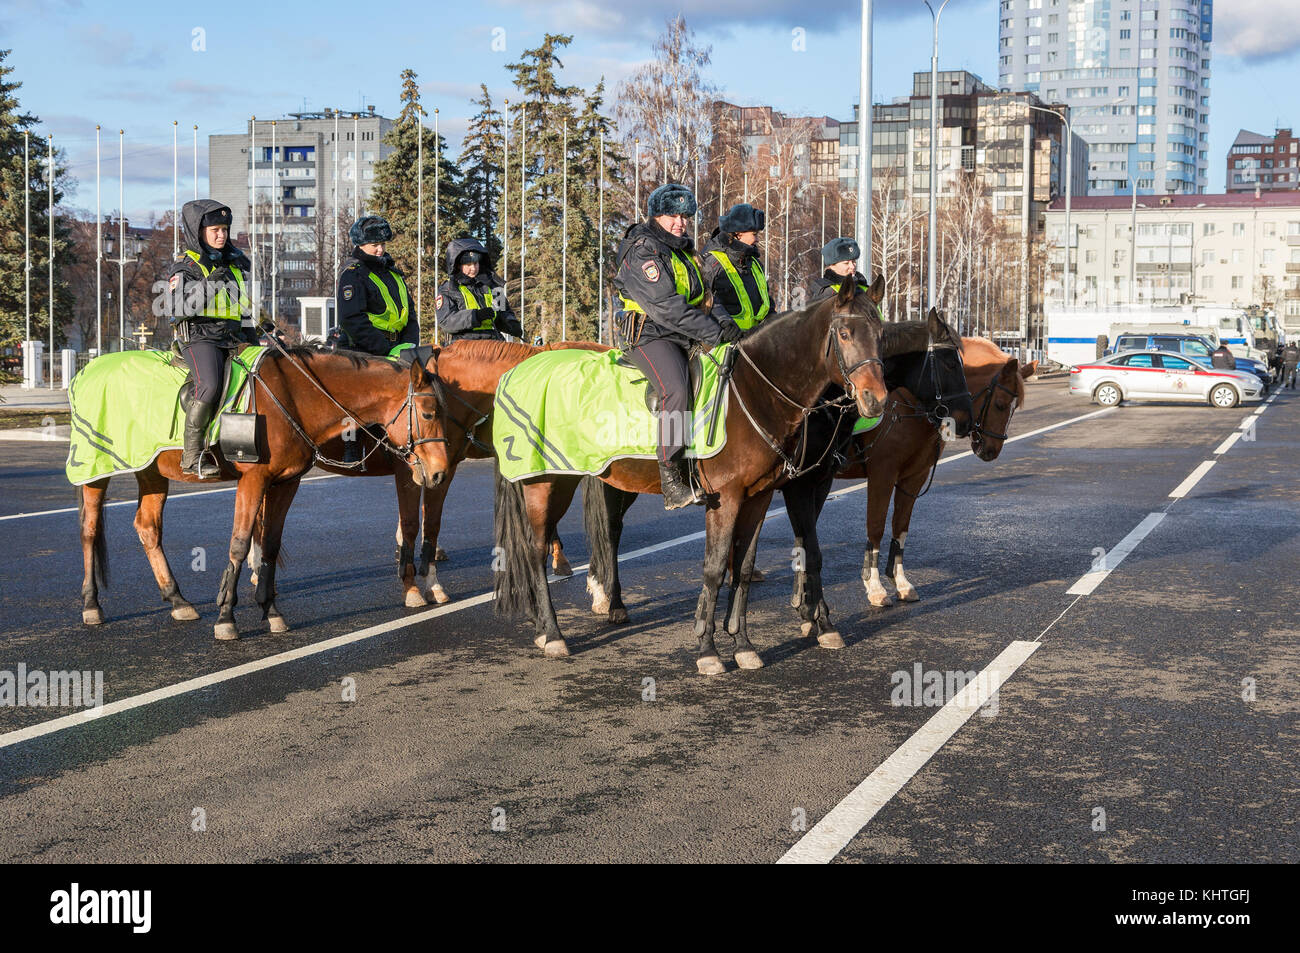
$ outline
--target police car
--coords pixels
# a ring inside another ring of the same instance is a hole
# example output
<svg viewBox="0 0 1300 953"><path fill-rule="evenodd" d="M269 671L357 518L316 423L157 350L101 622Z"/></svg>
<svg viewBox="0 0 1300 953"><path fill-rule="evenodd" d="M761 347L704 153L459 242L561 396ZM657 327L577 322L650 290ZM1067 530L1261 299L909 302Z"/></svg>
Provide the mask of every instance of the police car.
<svg viewBox="0 0 1300 953"><path fill-rule="evenodd" d="M1125 351L1097 361L1072 367L1070 373L1069 393L1087 397L1104 406L1116 406L1123 400L1146 399L1150 400L1207 402L1216 407L1231 408L1240 403L1259 401L1264 387L1254 373L1216 369L1185 356L1157 349Z"/></svg>

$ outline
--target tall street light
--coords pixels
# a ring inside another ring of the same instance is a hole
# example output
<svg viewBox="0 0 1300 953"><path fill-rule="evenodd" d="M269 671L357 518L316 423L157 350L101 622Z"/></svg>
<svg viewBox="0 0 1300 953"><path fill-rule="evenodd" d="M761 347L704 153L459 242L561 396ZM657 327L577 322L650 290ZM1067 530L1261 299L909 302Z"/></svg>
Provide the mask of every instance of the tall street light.
<svg viewBox="0 0 1300 953"><path fill-rule="evenodd" d="M923 0L931 13L933 22L933 36L931 82L929 184L928 284L927 288L928 308L934 308L936 304L935 259L936 255L937 201L937 118L938 102L937 89L939 29L939 19L949 0L943 0L937 11L928 0Z"/></svg>
<svg viewBox="0 0 1300 953"><path fill-rule="evenodd" d="M1064 276L1064 303L1067 308L1073 303L1072 288L1071 246L1074 242L1071 229L1072 179L1073 175L1072 156L1072 144L1073 134L1070 122L1060 111L1025 103L1028 109L1051 115L1057 118L1064 124L1066 141L1065 204L1065 253Z"/></svg>

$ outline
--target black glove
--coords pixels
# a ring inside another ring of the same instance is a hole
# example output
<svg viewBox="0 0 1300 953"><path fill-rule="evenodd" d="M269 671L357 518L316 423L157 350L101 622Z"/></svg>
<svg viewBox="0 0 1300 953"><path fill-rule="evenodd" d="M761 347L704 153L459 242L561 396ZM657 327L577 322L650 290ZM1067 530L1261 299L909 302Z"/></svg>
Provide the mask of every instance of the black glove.
<svg viewBox="0 0 1300 953"><path fill-rule="evenodd" d="M722 343L736 343L743 339L745 332L733 321L729 319L724 319L719 321L720 333L720 339Z"/></svg>
<svg viewBox="0 0 1300 953"><path fill-rule="evenodd" d="M499 329L502 333L522 339L523 333L521 322L516 318L499 318Z"/></svg>

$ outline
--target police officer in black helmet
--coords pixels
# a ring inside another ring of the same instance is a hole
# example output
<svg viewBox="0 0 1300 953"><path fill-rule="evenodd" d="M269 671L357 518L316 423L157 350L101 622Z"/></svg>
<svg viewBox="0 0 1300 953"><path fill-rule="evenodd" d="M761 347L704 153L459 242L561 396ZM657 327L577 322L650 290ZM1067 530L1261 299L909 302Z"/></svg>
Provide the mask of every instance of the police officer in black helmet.
<svg viewBox="0 0 1300 953"><path fill-rule="evenodd" d="M389 223L380 216L363 216L349 228L349 237L355 247L345 262L339 280L336 301L339 326L331 338L338 346L378 356L395 356L403 350L420 344L419 316L413 312L407 286L385 247L394 237ZM360 464L362 460L358 441L354 438L344 440L344 463Z"/></svg>
<svg viewBox="0 0 1300 953"><path fill-rule="evenodd" d="M631 225L618 250L615 282L623 307L615 316L625 357L642 370L659 395L659 469L665 508L670 510L705 502L690 484L684 461L685 435L691 432L687 419L691 399L686 349L697 341L712 346L722 341L738 341L743 334L733 321L723 325L702 308L707 290L686 226L698 207L692 192L681 184L668 183L652 191L647 203L648 221Z"/></svg>
<svg viewBox="0 0 1300 953"><path fill-rule="evenodd" d="M811 282L808 299L810 304L824 299L838 293L843 281L852 279L856 281L862 291L869 290L869 281L857 271L857 262L860 257L860 249L856 241L847 237L834 238L824 246L821 253L824 270L822 275Z"/></svg>
<svg viewBox="0 0 1300 953"><path fill-rule="evenodd" d="M181 217L186 249L166 271L169 285L165 309L174 329L182 356L190 368L193 381L192 398L186 410L181 472L205 480L221 475L214 458L203 455L204 437L221 397L227 353L246 344L258 344L258 333L252 324L249 261L242 251L232 244L228 235L232 219L230 208L210 198L185 202Z"/></svg>
<svg viewBox="0 0 1300 953"><path fill-rule="evenodd" d="M436 303L439 326L453 341L483 339L504 341L504 334L520 338L524 335L521 325L505 296L504 282L494 273L492 257L480 242L473 238L461 238L451 241L446 250L446 265L449 277L438 289Z"/></svg>

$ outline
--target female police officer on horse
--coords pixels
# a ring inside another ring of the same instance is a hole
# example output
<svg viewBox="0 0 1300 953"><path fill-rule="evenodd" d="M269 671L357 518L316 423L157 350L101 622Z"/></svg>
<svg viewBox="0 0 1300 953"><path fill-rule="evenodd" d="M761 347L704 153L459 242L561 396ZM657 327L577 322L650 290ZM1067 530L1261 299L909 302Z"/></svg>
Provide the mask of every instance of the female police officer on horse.
<svg viewBox="0 0 1300 953"><path fill-rule="evenodd" d="M702 308L707 289L686 230L687 220L696 213L697 203L691 191L681 184L668 183L654 190L648 198L648 221L630 226L618 250L615 283L623 305L615 317L626 358L642 370L659 395L659 469L665 508L670 510L704 502L691 486L684 464L685 436L690 430L687 420L691 400L686 350L694 341L709 345L741 339L742 333L733 321L724 326Z"/></svg>
<svg viewBox="0 0 1300 953"><path fill-rule="evenodd" d="M417 346L420 338L419 316L411 313L409 293L402 276L385 250L393 235L389 222L378 216L364 216L349 228L349 238L355 246L339 277L336 301L339 325L331 339L340 347L378 356L394 356L404 349ZM357 438L344 439L344 462L362 464L362 458Z"/></svg>
<svg viewBox="0 0 1300 953"><path fill-rule="evenodd" d="M865 291L869 289L869 281L857 271L857 262L860 256L860 249L856 241L847 237L841 237L830 240L823 248L821 253L824 270L822 275L811 282L808 298L810 304L838 293L842 282L847 279L855 279L860 288Z"/></svg>
<svg viewBox="0 0 1300 953"><path fill-rule="evenodd" d="M440 330L448 333L452 341L482 339L503 340L506 334L521 338L523 333L521 325L505 297L504 283L494 272L491 256L480 242L472 238L459 238L448 244L445 263L450 277L438 289L436 305Z"/></svg>
<svg viewBox="0 0 1300 953"><path fill-rule="evenodd" d="M210 198L186 202L181 213L186 250L168 269L168 316L175 329L178 344L193 376L193 395L186 412L181 471L205 480L220 475L215 459L203 460L204 435L221 397L227 351L259 342L256 328L242 326L242 317L253 312L247 289L249 262L246 256L228 240L232 214L230 208Z"/></svg>
<svg viewBox="0 0 1300 953"><path fill-rule="evenodd" d="M719 218L719 224L704 247L703 276L713 295L713 316L722 326L733 322L745 335L755 329L772 309L767 281L758 257L757 237L765 224L765 213L747 204L737 204Z"/></svg>

